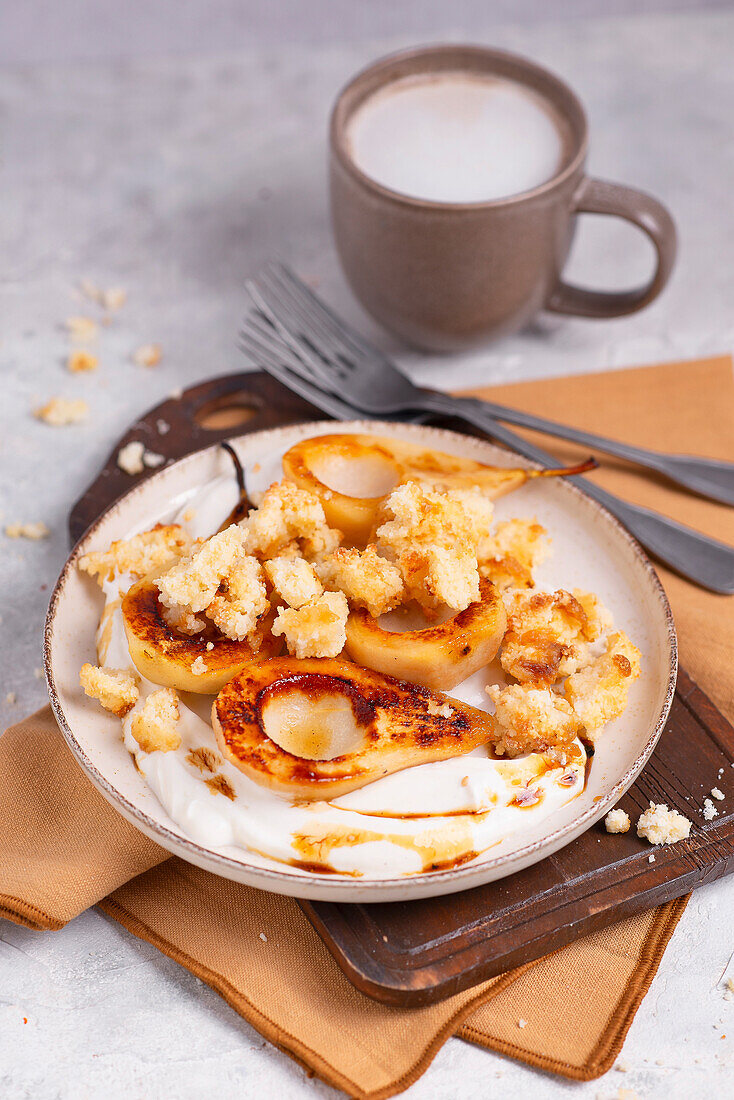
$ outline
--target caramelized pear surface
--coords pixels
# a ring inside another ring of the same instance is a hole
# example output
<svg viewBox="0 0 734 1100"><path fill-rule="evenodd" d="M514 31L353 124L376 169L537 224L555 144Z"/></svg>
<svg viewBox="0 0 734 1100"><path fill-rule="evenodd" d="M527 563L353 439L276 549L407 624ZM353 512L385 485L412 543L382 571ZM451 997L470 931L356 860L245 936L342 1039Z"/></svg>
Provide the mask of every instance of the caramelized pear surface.
<svg viewBox="0 0 734 1100"><path fill-rule="evenodd" d="M162 615L158 589L151 576L130 587L122 602L122 615L131 657L138 671L147 679L160 685L198 694L216 694L222 686L245 666L271 657L281 651L282 639L271 636L268 622L263 622L263 636L260 650L255 654L247 641L233 641L223 636L213 628L189 637L172 629ZM206 668L199 675L191 670L199 657Z"/></svg>
<svg viewBox="0 0 734 1100"><path fill-rule="evenodd" d="M453 699L339 659L298 659L282 657L246 667L223 687L213 705L212 720L220 751L229 761L256 782L278 792L309 801L335 798L402 769L464 754L494 739L494 720L489 714Z"/></svg>
<svg viewBox="0 0 734 1100"><path fill-rule="evenodd" d="M411 681L433 690L447 691L490 662L496 655L506 630L507 620L502 599L491 582L483 577L480 581L480 600L443 622L423 629L399 631L387 630L363 608L352 610L347 623L346 650L351 659L360 665L397 678Z"/></svg>
<svg viewBox="0 0 734 1100"><path fill-rule="evenodd" d="M426 481L438 489L475 489L492 499L513 491L532 478L578 472L582 467L565 470L538 470L489 466L474 460L453 455L394 438L374 435L342 433L317 436L302 440L289 449L283 457L283 469L287 479L316 495L322 503L328 524L344 533L346 543L364 548L371 536L383 498L399 483L410 480ZM363 490L362 495L355 495L356 485Z"/></svg>

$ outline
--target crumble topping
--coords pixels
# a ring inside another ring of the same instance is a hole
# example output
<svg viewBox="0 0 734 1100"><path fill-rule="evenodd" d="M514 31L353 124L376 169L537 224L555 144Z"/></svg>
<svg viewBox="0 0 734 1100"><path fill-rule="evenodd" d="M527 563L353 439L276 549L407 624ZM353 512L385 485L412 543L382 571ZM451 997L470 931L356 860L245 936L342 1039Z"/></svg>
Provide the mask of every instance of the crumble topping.
<svg viewBox="0 0 734 1100"><path fill-rule="evenodd" d="M98 365L98 357L85 350L76 350L71 353L67 361L67 369L72 373L78 373L91 371L96 369Z"/></svg>
<svg viewBox="0 0 734 1100"><path fill-rule="evenodd" d="M259 617L271 609L259 560L252 556L240 554L222 581L219 590L206 608L206 614L225 637L239 641L248 639L255 650L259 647L259 637L255 633Z"/></svg>
<svg viewBox="0 0 734 1100"><path fill-rule="evenodd" d="M606 815L604 822L607 833L614 834L620 834L628 832L631 826L631 821L629 816L623 809L615 808Z"/></svg>
<svg viewBox="0 0 734 1100"><path fill-rule="evenodd" d="M591 659L587 642L599 634L600 626L598 615L591 621L578 597L560 588L555 592L513 592L508 602L508 628L503 644L500 661L503 669L519 681L549 685L590 663ZM589 600L588 605L592 612L597 611Z"/></svg>
<svg viewBox="0 0 734 1100"><path fill-rule="evenodd" d="M34 416L52 426L65 426L83 421L89 413L89 407L87 402L81 399L69 399L62 397L53 397L44 405L34 410Z"/></svg>
<svg viewBox="0 0 734 1100"><path fill-rule="evenodd" d="M723 801L725 798L724 794L718 787L712 788L710 793L712 797L719 801Z"/></svg>
<svg viewBox="0 0 734 1100"><path fill-rule="evenodd" d="M145 700L141 709L132 716L130 728L132 734L142 750L149 753L157 751L166 752L178 749L182 741L177 729L179 718L178 696L175 690L168 688L162 688L151 693Z"/></svg>
<svg viewBox="0 0 734 1100"><path fill-rule="evenodd" d="M582 607L587 617L587 622L585 634L589 641L595 641L613 627L612 615L595 594L578 589L573 589L572 594Z"/></svg>
<svg viewBox="0 0 734 1100"><path fill-rule="evenodd" d="M432 699L429 699L427 705L427 713L433 716L438 716L446 718L451 718L454 712L452 707L447 703L440 705Z"/></svg>
<svg viewBox="0 0 734 1100"><path fill-rule="evenodd" d="M284 635L289 653L299 658L314 657L336 657L346 644L346 624L349 610L346 596L340 592L326 592L301 608L280 608L272 628L272 634L276 636Z"/></svg>
<svg viewBox="0 0 734 1100"><path fill-rule="evenodd" d="M480 574L491 579L499 591L515 588L528 588L533 586L533 569L545 559L549 552L549 539L546 529L538 522L518 518L498 523L493 534L482 546L479 559Z"/></svg>
<svg viewBox="0 0 734 1100"><path fill-rule="evenodd" d="M190 669L193 674L198 676L203 675L208 671L208 667L200 654L192 663Z"/></svg>
<svg viewBox="0 0 734 1100"><path fill-rule="evenodd" d="M144 344L133 352L132 357L133 362L138 366L151 367L158 365L162 357L162 352L159 344Z"/></svg>
<svg viewBox="0 0 734 1100"><path fill-rule="evenodd" d="M80 683L86 695L98 701L104 709L111 711L119 717L123 717L137 702L139 698L138 677L130 670L94 666L86 662L80 669Z"/></svg>
<svg viewBox="0 0 734 1100"><path fill-rule="evenodd" d="M675 843L689 836L692 823L689 819L674 809L670 810L666 804L656 804L651 801L647 810L642 813L637 823L637 835L655 845Z"/></svg>
<svg viewBox="0 0 734 1100"><path fill-rule="evenodd" d="M453 610L462 610L479 599L479 576L476 552L479 541L489 532L484 528L478 529L476 522L480 507L473 498L490 505L480 494L457 491L446 493L433 491L416 482L410 481L400 485L389 494L381 508L382 522L376 533L378 547L395 562L402 575L409 596L428 609L444 604ZM472 497L471 505L467 500L467 495Z"/></svg>
<svg viewBox="0 0 734 1100"><path fill-rule="evenodd" d="M303 558L294 556L279 556L263 563L264 570L277 593L290 607L297 609L310 602L322 594L323 587L312 565Z"/></svg>
<svg viewBox="0 0 734 1100"><path fill-rule="evenodd" d="M228 576L236 559L243 551L244 533L238 525L232 524L227 529L212 536L194 549L193 553L180 561L156 581L160 594L161 604L174 610L178 605L193 613L202 612L211 604L224 578Z"/></svg>
<svg viewBox="0 0 734 1100"><path fill-rule="evenodd" d="M142 577L173 562L189 552L192 544L191 536L179 524L159 525L150 530L123 540L115 540L106 552L89 552L81 557L78 564L82 571L96 578L100 584L112 579L115 573L129 573L136 577Z"/></svg>
<svg viewBox="0 0 734 1100"><path fill-rule="evenodd" d="M243 552L244 532L238 525L234 524L205 541L195 543L191 552L156 580L164 619L172 628L190 636L202 631L207 624L200 614L205 614L225 637L240 641L247 639L255 651L259 648L260 638L256 628L260 617L270 609L261 562ZM201 667L195 662L194 673L206 671L206 666Z"/></svg>
<svg viewBox="0 0 734 1100"><path fill-rule="evenodd" d="M370 615L375 618L395 608L401 603L404 592L403 582L399 569L385 558L379 555L373 543L362 550L340 547L325 557L317 566L318 575L328 589L343 591L352 605L365 607Z"/></svg>
<svg viewBox="0 0 734 1100"><path fill-rule="evenodd" d="M565 695L582 721L587 732L592 737L606 722L618 717L627 705L629 687L640 675L640 652L631 642L625 633L620 631L609 637L605 654L597 658L587 667L569 677L564 686Z"/></svg>
<svg viewBox="0 0 734 1100"><path fill-rule="evenodd" d="M265 560L280 556L285 549L289 547L291 555L300 548L305 556L310 559L335 549L341 540L341 534L328 527L322 505L316 496L286 481L271 485L265 492L258 508L254 510L240 523L245 535L245 545L247 552Z"/></svg>
<svg viewBox="0 0 734 1100"><path fill-rule="evenodd" d="M494 703L498 741L496 748L497 754L515 757L526 753L567 746L574 740L580 731L581 724L568 702L547 687L535 687L527 685L517 684L503 688L495 684L485 690Z"/></svg>
<svg viewBox="0 0 734 1100"><path fill-rule="evenodd" d="M34 541L40 540L49 536L50 530L46 524L41 521L24 523L22 522L15 522L5 526L4 531L6 537L15 539L22 538Z"/></svg>
<svg viewBox="0 0 734 1100"><path fill-rule="evenodd" d="M195 615L185 606L175 604L171 607L161 606L162 617L171 628L190 637L202 631L206 628L205 620Z"/></svg>

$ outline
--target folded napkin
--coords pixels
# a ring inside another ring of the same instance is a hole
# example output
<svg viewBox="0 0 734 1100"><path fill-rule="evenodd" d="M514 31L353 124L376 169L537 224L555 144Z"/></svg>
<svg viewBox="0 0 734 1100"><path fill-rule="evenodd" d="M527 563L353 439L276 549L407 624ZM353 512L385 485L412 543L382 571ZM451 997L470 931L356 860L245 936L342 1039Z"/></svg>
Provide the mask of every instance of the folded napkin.
<svg viewBox="0 0 734 1100"><path fill-rule="evenodd" d="M208 983L265 1037L333 1085L356 1097L378 1100L407 1088L426 1068L446 1038L453 1034L570 1078L587 1080L607 1071L616 1056L687 901L682 898L581 939L558 952L430 1007L402 1009L375 1003L352 987L293 900L228 882L174 858L127 824L92 788L67 749L48 707L7 731L0 741L0 915L35 929L56 929L95 902L136 936L145 939ZM647 445L734 459L734 384L730 358L717 359L475 391L538 412ZM729 656L734 646L734 622L727 599L709 594L661 570L675 612L685 666L730 718L734 718L734 677ZM593 477L631 499L651 506L734 543L734 511L701 500L640 474L623 462L607 461ZM571 459L579 450L565 444L554 449Z"/></svg>

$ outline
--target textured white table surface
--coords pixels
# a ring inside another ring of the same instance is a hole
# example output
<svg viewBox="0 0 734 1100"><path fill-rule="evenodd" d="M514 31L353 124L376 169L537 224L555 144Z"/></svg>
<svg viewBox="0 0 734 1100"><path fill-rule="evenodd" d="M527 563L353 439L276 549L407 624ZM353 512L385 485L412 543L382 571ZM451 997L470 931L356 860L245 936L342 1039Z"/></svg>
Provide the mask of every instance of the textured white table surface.
<svg viewBox="0 0 734 1100"><path fill-rule="evenodd" d="M0 75L2 118L0 260L0 461L3 522L45 520L52 537L36 544L0 538L2 665L0 712L4 726L44 703L45 690L34 674L40 663L40 636L48 593L67 552L65 516L129 421L177 387L243 366L233 342L244 304L241 281L266 258L277 254L314 279L337 308L388 347L394 346L365 318L342 282L329 235L324 182L325 114L339 86L360 64L408 39L341 45L328 35L329 45L259 49L218 56L6 68ZM669 289L656 304L638 316L607 323L540 318L533 330L463 359L427 359L396 349L417 378L444 387L575 372L730 351L734 342L734 269L733 15L713 12L472 30L472 39L525 51L563 73L585 99L592 123L591 171L645 188L667 201L680 225L680 262ZM0 920L0 1095L4 1098L189 1098L236 1090L238 1095L336 1096L267 1044L203 984L94 910L57 933L32 933ZM514 1097L530 1089L541 1100L567 1095L613 1098L622 1087L645 1097L685 1098L734 1092L734 1002L725 1002L719 981L733 950L734 878L701 890L690 904L628 1038L622 1060L629 1068L584 1086L563 1082L451 1039L410 1096ZM631 229L587 217L580 231L571 274L610 288L641 280L651 262L647 247ZM97 340L100 368L91 376L70 376L63 367L68 344L60 324L69 314L95 312L74 290L85 276L103 286L125 286L130 299ZM53 429L31 418L30 408L56 394L86 397L93 413L83 426ZM132 349L150 340L162 344L163 361L150 371L130 363Z"/></svg>

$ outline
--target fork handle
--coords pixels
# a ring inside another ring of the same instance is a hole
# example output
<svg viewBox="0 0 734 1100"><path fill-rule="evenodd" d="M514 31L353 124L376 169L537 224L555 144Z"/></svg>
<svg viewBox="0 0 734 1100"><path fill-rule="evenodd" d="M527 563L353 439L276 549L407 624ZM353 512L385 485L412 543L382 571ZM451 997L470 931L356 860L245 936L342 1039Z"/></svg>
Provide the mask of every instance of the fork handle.
<svg viewBox="0 0 734 1100"><path fill-rule="evenodd" d="M685 455L666 454L631 445L508 407L474 398L467 398L480 409L499 420L574 442L660 472L676 483L699 494L722 503L734 505L734 463Z"/></svg>
<svg viewBox="0 0 734 1100"><path fill-rule="evenodd" d="M696 584L721 594L734 594L734 549L653 511L624 501L577 474L567 479L603 506L623 524L653 556ZM461 418L484 431L492 438L543 467L550 468L557 466L557 460L551 455L520 437L498 422L471 399L455 398L432 391L425 394L421 407L430 411Z"/></svg>

